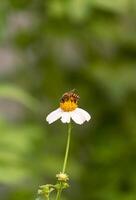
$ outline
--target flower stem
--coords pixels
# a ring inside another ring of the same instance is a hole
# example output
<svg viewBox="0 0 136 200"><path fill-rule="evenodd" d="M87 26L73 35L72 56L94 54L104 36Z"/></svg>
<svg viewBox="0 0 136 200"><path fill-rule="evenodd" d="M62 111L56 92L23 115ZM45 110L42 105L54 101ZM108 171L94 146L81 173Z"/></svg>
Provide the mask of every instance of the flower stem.
<svg viewBox="0 0 136 200"><path fill-rule="evenodd" d="M60 200L61 192L63 190L59 189L57 192L56 199L54 200Z"/></svg>
<svg viewBox="0 0 136 200"><path fill-rule="evenodd" d="M64 160L63 166L62 173L65 173L66 168L67 164L69 149L70 144L71 132L72 126L70 122L68 125L68 134L66 148ZM57 192L56 199L54 200L60 200L61 193L62 191L62 187L61 189L62 185L60 182L60 190L59 188Z"/></svg>
<svg viewBox="0 0 136 200"><path fill-rule="evenodd" d="M68 125L68 134L67 141L65 154L63 166L62 173L65 173L67 162L69 150L70 142L71 135L71 131L72 127L70 122Z"/></svg>

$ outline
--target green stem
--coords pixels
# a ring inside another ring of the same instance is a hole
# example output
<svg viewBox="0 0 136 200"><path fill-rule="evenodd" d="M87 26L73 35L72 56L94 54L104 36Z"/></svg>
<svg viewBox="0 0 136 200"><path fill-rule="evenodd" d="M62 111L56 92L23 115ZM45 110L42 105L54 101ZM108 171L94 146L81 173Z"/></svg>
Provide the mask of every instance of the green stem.
<svg viewBox="0 0 136 200"><path fill-rule="evenodd" d="M65 173L67 162L69 150L70 142L71 135L71 131L72 127L70 122L68 125L68 134L66 147L65 156L63 166L62 173Z"/></svg>
<svg viewBox="0 0 136 200"><path fill-rule="evenodd" d="M64 160L63 166L62 173L65 173L66 168L67 164L68 156L69 152L70 140L71 136L71 132L72 126L70 122L68 125L68 134L66 148ZM54 200L60 200L61 192L62 192L62 188L60 187L60 190L59 188L57 192L56 199ZM61 186L61 182L60 185Z"/></svg>
<svg viewBox="0 0 136 200"><path fill-rule="evenodd" d="M54 200L60 200L61 192L63 190L59 189L57 192L56 199Z"/></svg>

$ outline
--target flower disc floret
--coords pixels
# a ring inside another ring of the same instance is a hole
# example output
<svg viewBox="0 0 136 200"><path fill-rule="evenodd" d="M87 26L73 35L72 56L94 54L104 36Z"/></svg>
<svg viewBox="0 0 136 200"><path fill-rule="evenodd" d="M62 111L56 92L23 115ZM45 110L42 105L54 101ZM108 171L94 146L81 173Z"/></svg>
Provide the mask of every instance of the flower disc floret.
<svg viewBox="0 0 136 200"><path fill-rule="evenodd" d="M69 101L61 102L60 104L60 108L65 112L73 111L78 107L77 103L73 102L75 101L67 100Z"/></svg>
<svg viewBox="0 0 136 200"><path fill-rule="evenodd" d="M60 172L59 174L56 174L56 176L58 180L58 181L62 181L63 182L64 181L65 182L69 180L68 175L65 173Z"/></svg>

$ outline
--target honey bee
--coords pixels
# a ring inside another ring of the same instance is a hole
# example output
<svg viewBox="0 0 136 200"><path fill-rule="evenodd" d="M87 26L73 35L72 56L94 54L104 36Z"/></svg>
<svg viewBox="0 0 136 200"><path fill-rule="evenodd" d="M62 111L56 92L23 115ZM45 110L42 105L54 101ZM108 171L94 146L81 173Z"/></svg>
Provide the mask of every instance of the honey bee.
<svg viewBox="0 0 136 200"><path fill-rule="evenodd" d="M63 94L61 99L60 102L63 103L66 101L70 100L75 103L77 103L77 102L79 99L80 98L79 95L78 96L75 92L75 89L72 90L67 92Z"/></svg>

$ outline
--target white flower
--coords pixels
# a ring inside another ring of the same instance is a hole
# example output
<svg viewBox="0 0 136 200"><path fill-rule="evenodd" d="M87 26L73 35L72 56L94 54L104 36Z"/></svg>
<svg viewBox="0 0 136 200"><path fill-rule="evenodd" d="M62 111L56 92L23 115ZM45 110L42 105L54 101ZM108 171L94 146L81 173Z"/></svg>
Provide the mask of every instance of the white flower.
<svg viewBox="0 0 136 200"><path fill-rule="evenodd" d="M47 122L50 124L54 122L59 119L64 123L70 123L71 118L75 123L82 125L85 121L89 121L91 118L90 114L86 111L82 109L77 107L77 102L79 98L80 97L73 92L66 92L62 97L60 104L60 108L57 109L50 113L46 118Z"/></svg>
<svg viewBox="0 0 136 200"><path fill-rule="evenodd" d="M72 119L75 123L82 125L80 124L82 124L86 121L88 121L92 118L91 117L88 112L87 112L84 110L80 108L76 108L75 110L67 112L64 111L60 108L57 109L49 114L46 119L49 124L53 123L54 122L60 118L63 123L70 123L71 117Z"/></svg>

